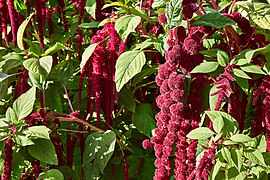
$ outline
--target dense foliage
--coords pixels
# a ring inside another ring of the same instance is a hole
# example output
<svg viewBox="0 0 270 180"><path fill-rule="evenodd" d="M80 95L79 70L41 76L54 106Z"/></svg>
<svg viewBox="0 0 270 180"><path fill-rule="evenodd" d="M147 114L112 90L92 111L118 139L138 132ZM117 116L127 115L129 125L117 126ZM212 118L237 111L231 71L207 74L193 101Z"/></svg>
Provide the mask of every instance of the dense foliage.
<svg viewBox="0 0 270 180"><path fill-rule="evenodd" d="M268 179L270 171L270 23L270 6L268 1L242 1L212 0L206 1L184 0L22 0L0 0L0 153L0 172L2 180L17 179L53 179L57 180L70 179L117 179L163 180L238 179Z"/></svg>

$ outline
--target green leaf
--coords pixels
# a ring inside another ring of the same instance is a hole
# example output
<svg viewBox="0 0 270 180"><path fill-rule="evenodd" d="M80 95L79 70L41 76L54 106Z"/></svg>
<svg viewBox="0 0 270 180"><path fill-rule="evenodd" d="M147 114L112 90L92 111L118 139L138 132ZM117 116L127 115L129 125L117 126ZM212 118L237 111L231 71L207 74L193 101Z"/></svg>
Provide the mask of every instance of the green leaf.
<svg viewBox="0 0 270 180"><path fill-rule="evenodd" d="M115 22L115 29L120 36L122 40L128 39L127 38L130 33L136 32L135 30L137 26L138 26L141 21L141 17L140 16L130 15L125 15L121 17Z"/></svg>
<svg viewBox="0 0 270 180"><path fill-rule="evenodd" d="M153 9L158 8L165 6L166 6L166 0L154 0L153 5L152 3L152 7Z"/></svg>
<svg viewBox="0 0 270 180"><path fill-rule="evenodd" d="M235 142L242 143L252 140L251 137L248 136L244 134L236 134L232 136L231 135L230 139Z"/></svg>
<svg viewBox="0 0 270 180"><path fill-rule="evenodd" d="M262 28L266 29L270 29L270 15L269 13L270 9L270 5L265 3L253 2L244 1L240 1L235 4L239 6L247 12L250 17L256 24Z"/></svg>
<svg viewBox="0 0 270 180"><path fill-rule="evenodd" d="M43 77L44 81L50 72L52 67L53 61L52 56L46 56L39 59L39 60L35 58L31 58L24 61L23 64L26 69L31 73L35 75Z"/></svg>
<svg viewBox="0 0 270 180"><path fill-rule="evenodd" d="M62 101L63 99L62 91L58 91L60 90L58 89L63 87L58 85L60 84L58 83L52 83L48 85L48 87L45 92L45 97L46 107L48 107L51 111L62 112L62 106L64 105Z"/></svg>
<svg viewBox="0 0 270 180"><path fill-rule="evenodd" d="M158 67L156 66L152 66L154 67L150 67L146 69L145 69L138 74L134 77L131 84L132 86L136 86L136 84L140 82L147 77L157 72L158 71Z"/></svg>
<svg viewBox="0 0 270 180"><path fill-rule="evenodd" d="M80 64L80 70L82 71L83 68L86 63L93 53L96 47L99 43L95 43L93 44L92 44L86 48L82 55L82 60Z"/></svg>
<svg viewBox="0 0 270 180"><path fill-rule="evenodd" d="M222 166L222 163L218 160L217 160L212 169L210 177L211 177L211 180L214 180L216 177Z"/></svg>
<svg viewBox="0 0 270 180"><path fill-rule="evenodd" d="M217 62L204 62L200 64L194 68L191 72L192 73L208 73L213 72L218 69L219 63Z"/></svg>
<svg viewBox="0 0 270 180"><path fill-rule="evenodd" d="M100 24L100 22L98 22L94 21L96 22L85 23L81 23L79 26L79 27L84 28L91 28L89 29L94 28L98 28Z"/></svg>
<svg viewBox="0 0 270 180"><path fill-rule="evenodd" d="M34 104L36 97L36 88L34 87L33 87L27 91L27 92L23 94L17 99L15 101L13 104L13 108L17 117L18 120L22 119L26 117L32 112Z"/></svg>
<svg viewBox="0 0 270 180"><path fill-rule="evenodd" d="M43 56L48 56L50 53L51 55L60 50L63 49L71 51L73 51L73 50L58 42L56 42L53 46L48 48L42 55Z"/></svg>
<svg viewBox="0 0 270 180"><path fill-rule="evenodd" d="M136 109L135 113L132 114L132 122L138 130L142 132L144 134L149 137L152 137L152 130L156 128L155 123L156 125L155 116L154 110L151 104L140 104L140 105L136 107Z"/></svg>
<svg viewBox="0 0 270 180"><path fill-rule="evenodd" d="M219 50L217 52L217 59L219 64L224 67L226 66L229 60L229 56L228 55L225 51Z"/></svg>
<svg viewBox="0 0 270 180"><path fill-rule="evenodd" d="M146 62L146 59L143 51L128 51L121 54L116 63L116 71L115 76L116 80L116 90L119 92L124 85L132 78L137 74L141 72L142 68Z"/></svg>
<svg viewBox="0 0 270 180"><path fill-rule="evenodd" d="M23 38L23 40L27 42L27 44L31 47L29 49L30 53L34 53L37 57L41 55L42 54L42 50L40 49L39 42L34 42L30 40Z"/></svg>
<svg viewBox="0 0 270 180"><path fill-rule="evenodd" d="M248 64L240 66L241 69L246 72L251 73L259 74L266 75L266 73L261 70L260 67L257 66L253 64Z"/></svg>
<svg viewBox="0 0 270 180"><path fill-rule="evenodd" d="M28 151L30 154L30 155L39 160L45 163L53 165L57 165L58 163L58 162L55 150L53 143L49 140L45 139L36 139L32 141L36 144L28 147Z"/></svg>
<svg viewBox="0 0 270 180"><path fill-rule="evenodd" d="M96 0L87 0L86 3L86 9L87 13L89 13L95 20L96 18L96 12L97 4Z"/></svg>
<svg viewBox="0 0 270 180"><path fill-rule="evenodd" d="M135 101L135 100L132 93L129 89L124 88L120 91L118 100L120 104L124 106L130 111L134 113L135 111L136 106Z"/></svg>
<svg viewBox="0 0 270 180"><path fill-rule="evenodd" d="M182 20L182 0L171 0L165 11L166 12L166 16L168 24L167 24L170 29L171 29L178 26L178 24L179 26Z"/></svg>
<svg viewBox="0 0 270 180"><path fill-rule="evenodd" d="M38 178L38 180L64 180L64 177L62 173L60 173L62 172L56 169L51 169L47 171L40 174Z"/></svg>
<svg viewBox="0 0 270 180"><path fill-rule="evenodd" d="M16 124L17 121L18 123L18 121L15 111L10 107L9 107L6 112L6 116L7 122L12 122L9 124Z"/></svg>
<svg viewBox="0 0 270 180"><path fill-rule="evenodd" d="M25 136L31 139L37 139L41 138L50 140L49 133L50 135L51 130L45 126L41 125L42 126L34 126L30 127L23 131L23 134L27 135Z"/></svg>
<svg viewBox="0 0 270 180"><path fill-rule="evenodd" d="M94 179L98 179L103 172L114 151L116 139L116 134L112 131L109 130L104 133L98 132L93 133L86 138L85 144L85 148L83 156L83 166L85 174L86 180Z"/></svg>
<svg viewBox="0 0 270 180"><path fill-rule="evenodd" d="M258 165L260 165L265 167L268 165L266 165L262 154L259 150L249 149L244 149L243 154L246 158L250 160L254 163Z"/></svg>
<svg viewBox="0 0 270 180"><path fill-rule="evenodd" d="M188 133L187 137L191 139L207 140L205 139L209 138L215 134L215 133L208 128L206 127L200 127L198 128L197 128Z"/></svg>
<svg viewBox="0 0 270 180"><path fill-rule="evenodd" d="M217 117L213 120L213 129L214 129L216 133L220 133L222 130L224 126L224 122L222 116L221 115L217 115L219 116Z"/></svg>
<svg viewBox="0 0 270 180"><path fill-rule="evenodd" d="M234 21L220 13L216 12L210 12L200 17L198 20L191 24L191 26L208 26L218 28L223 28L227 26L234 25L236 24L235 21Z"/></svg>
<svg viewBox="0 0 270 180"><path fill-rule="evenodd" d="M74 72L74 68L70 61L63 61L61 62L60 62L55 66L53 68L47 79L48 80L56 81L60 82L65 85L66 85L68 81L71 77Z"/></svg>
<svg viewBox="0 0 270 180"><path fill-rule="evenodd" d="M232 161L235 166L240 173L243 163L243 159L241 151L237 149L234 147L232 147L230 151L231 151L231 155Z"/></svg>
<svg viewBox="0 0 270 180"><path fill-rule="evenodd" d="M234 78L237 83L246 94L248 94L249 87L248 80L249 79L238 78L240 77L234 77Z"/></svg>
<svg viewBox="0 0 270 180"><path fill-rule="evenodd" d="M22 50L24 50L23 41L23 35L27 25L34 14L31 14L30 16L25 19L19 27L17 33L17 43L18 47Z"/></svg>
<svg viewBox="0 0 270 180"><path fill-rule="evenodd" d="M18 136L15 136L15 139L16 143L20 145L21 146L25 146L34 145L34 142L25 136L20 135L16 135Z"/></svg>
<svg viewBox="0 0 270 180"><path fill-rule="evenodd" d="M0 83L6 79L12 76L13 75L10 75L3 73L0 72Z"/></svg>
<svg viewBox="0 0 270 180"><path fill-rule="evenodd" d="M223 148L222 146L222 149L220 151L223 157L227 162L227 163L231 164L231 160L232 162L231 158L232 160L231 155L231 154L229 150L229 149L224 146Z"/></svg>
<svg viewBox="0 0 270 180"><path fill-rule="evenodd" d="M251 79L245 72L239 69L233 69L233 72L235 76L246 79Z"/></svg>

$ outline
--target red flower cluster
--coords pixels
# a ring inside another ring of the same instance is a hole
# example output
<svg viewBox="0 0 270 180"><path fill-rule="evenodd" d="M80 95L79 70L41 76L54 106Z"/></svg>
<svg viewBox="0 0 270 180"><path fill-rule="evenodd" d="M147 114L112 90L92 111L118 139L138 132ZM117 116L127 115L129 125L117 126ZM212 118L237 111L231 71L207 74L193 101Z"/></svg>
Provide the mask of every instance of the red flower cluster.
<svg viewBox="0 0 270 180"><path fill-rule="evenodd" d="M183 19L187 20L188 19L192 18L193 14L197 9L197 4L196 6L197 1L195 0L183 0L182 5L183 6L182 9Z"/></svg>
<svg viewBox="0 0 270 180"><path fill-rule="evenodd" d="M1 180L9 180L11 179L12 165L12 158L13 150L12 148L13 142L12 138L8 138L7 140L6 138L5 151L4 167L4 171L3 169Z"/></svg>
<svg viewBox="0 0 270 180"><path fill-rule="evenodd" d="M83 80L86 75L88 79L87 102L86 112L83 114L85 119L89 113L90 115L89 119L91 119L94 108L94 106L97 114L97 122L100 127L100 120L101 108L103 111L105 116L106 122L106 129L110 126L112 122L112 112L114 107L115 93L116 93L114 80L115 68L116 61L118 57L124 50L124 42L120 43L120 48L119 45L120 39L117 33L114 28L114 24L110 23L107 23L102 30L97 31L96 35L92 37L92 41L91 44L98 43L97 47L83 68L80 76L79 93L79 104L78 106L80 110L82 84ZM101 84L106 84L106 86L101 86ZM119 52L117 55L117 51Z"/></svg>

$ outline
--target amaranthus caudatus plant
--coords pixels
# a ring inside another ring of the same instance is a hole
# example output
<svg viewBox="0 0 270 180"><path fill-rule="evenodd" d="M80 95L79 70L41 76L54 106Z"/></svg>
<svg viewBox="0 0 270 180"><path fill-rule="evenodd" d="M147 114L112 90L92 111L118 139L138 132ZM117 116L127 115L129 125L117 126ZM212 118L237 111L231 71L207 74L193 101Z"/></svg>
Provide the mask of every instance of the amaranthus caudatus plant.
<svg viewBox="0 0 270 180"><path fill-rule="evenodd" d="M270 44L270 5L265 1L239 1L211 0L205 1L183 0L26 0L0 0L0 155L0 176L2 180L17 179L67 179L80 180L104 179L177 180L268 179L270 171Z"/></svg>

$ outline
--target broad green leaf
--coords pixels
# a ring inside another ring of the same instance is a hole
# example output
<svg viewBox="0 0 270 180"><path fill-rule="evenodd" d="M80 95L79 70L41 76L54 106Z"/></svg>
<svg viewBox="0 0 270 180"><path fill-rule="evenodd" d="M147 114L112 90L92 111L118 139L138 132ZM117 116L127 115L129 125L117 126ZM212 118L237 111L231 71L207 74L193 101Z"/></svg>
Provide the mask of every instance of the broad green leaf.
<svg viewBox="0 0 270 180"><path fill-rule="evenodd" d="M121 17L115 22L115 29L120 36L122 40L128 39L127 38L130 33L136 32L135 30L137 26L138 26L141 21L141 17L140 16L130 15L125 15Z"/></svg>
<svg viewBox="0 0 270 180"><path fill-rule="evenodd" d="M234 21L218 12L210 12L200 17L198 20L191 24L191 26L208 26L218 28L223 28L227 26L234 25L236 24L235 21Z"/></svg>
<svg viewBox="0 0 270 180"><path fill-rule="evenodd" d="M245 180L248 175L247 172L243 171L239 173L235 178L235 180Z"/></svg>
<svg viewBox="0 0 270 180"><path fill-rule="evenodd" d="M230 137L230 138L232 141L242 143L252 140L251 137L247 136L249 135L241 134L236 134Z"/></svg>
<svg viewBox="0 0 270 180"><path fill-rule="evenodd" d="M27 137L25 136L19 135L18 134L15 138L16 143L21 146L25 146L34 145L34 142Z"/></svg>
<svg viewBox="0 0 270 180"><path fill-rule="evenodd" d="M243 159L242 154L240 150L235 148L236 147L232 147L230 151L231 153L231 155L232 161L235 166L238 170L240 172L242 167L243 161Z"/></svg>
<svg viewBox="0 0 270 180"><path fill-rule="evenodd" d="M152 130L156 128L155 123L156 125L155 116L154 110L151 104L140 104L140 105L136 107L136 109L135 113L132 114L132 121L136 128L144 134L149 137L152 137Z"/></svg>
<svg viewBox="0 0 270 180"><path fill-rule="evenodd" d="M80 70L82 71L83 68L86 63L93 53L95 49L98 44L99 43L96 43L92 44L86 48L82 55L82 60L80 64Z"/></svg>
<svg viewBox="0 0 270 180"><path fill-rule="evenodd" d="M124 106L130 111L134 113L135 111L136 106L135 101L135 100L132 93L129 89L124 88L120 91L118 100L120 104Z"/></svg>
<svg viewBox="0 0 270 180"><path fill-rule="evenodd" d="M64 61L60 62L55 66L53 68L47 79L49 81L55 81L63 83L65 85L66 85L68 81L71 77L74 72L74 68L71 62L67 61Z"/></svg>
<svg viewBox="0 0 270 180"><path fill-rule="evenodd" d="M246 79L251 79L245 72L239 69L233 69L233 72L235 76Z"/></svg>
<svg viewBox="0 0 270 180"><path fill-rule="evenodd" d="M86 3L86 9L87 13L89 13L95 20L96 18L96 12L97 4L96 0L87 0Z"/></svg>
<svg viewBox="0 0 270 180"><path fill-rule="evenodd" d="M178 24L179 26L182 20L182 0L171 0L165 11L166 12L166 16L168 24L167 24L170 29L171 29L178 26Z"/></svg>
<svg viewBox="0 0 270 180"><path fill-rule="evenodd" d="M15 112L10 106L7 110L5 116L6 114L6 118L7 122L10 122L10 124L16 124L16 123L18 120Z"/></svg>
<svg viewBox="0 0 270 180"><path fill-rule="evenodd" d="M39 126L34 126L30 127L23 131L23 134L27 135L25 136L31 139L37 139L41 138L50 140L50 136L49 135L51 131L50 129L43 125Z"/></svg>
<svg viewBox="0 0 270 180"><path fill-rule="evenodd" d="M91 28L89 29L94 28L98 28L100 24L100 22L98 22L94 21L96 22L85 23L81 23L79 26L79 27L84 28Z"/></svg>
<svg viewBox="0 0 270 180"><path fill-rule="evenodd" d="M156 66L152 66L154 67L150 67L146 69L145 69L138 74L134 77L131 84L132 86L136 86L136 84L140 82L146 78L147 77L157 72L158 71L158 67Z"/></svg>
<svg viewBox="0 0 270 180"><path fill-rule="evenodd" d="M260 151L255 149L256 150L252 149L244 149L243 154L246 158L250 160L254 163L258 165L260 165L266 167L266 166L263 155L262 154Z"/></svg>
<svg viewBox="0 0 270 180"><path fill-rule="evenodd" d="M48 56L50 53L51 55L60 50L63 49L71 51L73 50L69 48L62 44L58 42L56 42L53 46L48 48L42 55L43 56Z"/></svg>
<svg viewBox="0 0 270 180"><path fill-rule="evenodd" d="M61 83L59 87L59 83L52 83L48 85L48 87L45 92L45 97L46 107L48 107L51 111L62 112L63 101L63 97L61 91L62 93L62 88Z"/></svg>
<svg viewBox="0 0 270 180"><path fill-rule="evenodd" d="M30 40L23 38L24 42L25 40L26 42L30 47L29 49L30 53L34 53L38 58L42 53L42 50L40 49L39 42L34 42Z"/></svg>
<svg viewBox="0 0 270 180"><path fill-rule="evenodd" d="M30 16L25 19L19 27L17 33L17 43L18 47L22 50L24 50L23 42L23 38L24 32L26 28L27 25L34 14L31 14Z"/></svg>
<svg viewBox="0 0 270 180"><path fill-rule="evenodd" d="M14 151L12 155L12 172L10 180L11 178L11 180L20 179L22 173L24 169L22 167L26 166L25 165L25 160L23 156L18 152Z"/></svg>
<svg viewBox="0 0 270 180"><path fill-rule="evenodd" d="M214 72L219 67L219 63L217 62L204 62L200 64L194 68L191 72L192 73L207 73Z"/></svg>
<svg viewBox="0 0 270 180"><path fill-rule="evenodd" d="M165 6L166 6L166 0L154 0L153 5L152 3L152 7L153 9L158 8Z"/></svg>
<svg viewBox="0 0 270 180"><path fill-rule="evenodd" d="M187 137L191 139L194 139L205 140L210 137L214 135L215 133L208 128L206 127L201 127L197 128L193 130L189 133L188 133Z"/></svg>
<svg viewBox="0 0 270 180"><path fill-rule="evenodd" d="M36 97L36 89L37 88L33 87L25 93L23 94L17 99L15 101L13 104L13 108L15 112L17 119L19 120L26 117L32 112L34 104Z"/></svg>
<svg viewBox="0 0 270 180"><path fill-rule="evenodd" d="M216 133L220 133L222 130L224 126L224 122L222 117L223 116L219 115L213 120L213 127Z"/></svg>
<svg viewBox="0 0 270 180"><path fill-rule="evenodd" d="M11 76L13 75L10 75L3 73L0 72L0 83Z"/></svg>
<svg viewBox="0 0 270 180"><path fill-rule="evenodd" d="M250 17L256 24L262 28L266 29L270 29L270 15L269 13L270 9L270 5L265 3L256 2L240 1L235 4L239 6L247 12Z"/></svg>
<svg viewBox="0 0 270 180"><path fill-rule="evenodd" d="M246 72L251 73L259 74L266 75L266 73L261 70L261 68L253 64L248 64L240 66L241 69Z"/></svg>
<svg viewBox="0 0 270 180"><path fill-rule="evenodd" d="M30 154L32 156L38 160L39 160L45 163L53 165L57 165L58 163L58 162L55 150L53 143L49 140L45 139L36 139L32 141L36 144L28 147L28 151Z"/></svg>
<svg viewBox="0 0 270 180"><path fill-rule="evenodd" d="M228 61L229 61L229 57L227 53L225 51L219 50L217 52L217 59L219 64L224 67L226 66Z"/></svg>
<svg viewBox="0 0 270 180"><path fill-rule="evenodd" d="M231 164L232 163L231 160L232 162L231 153L228 148L224 146L223 148L222 146L222 149L220 151L223 157L227 162L227 163Z"/></svg>
<svg viewBox="0 0 270 180"><path fill-rule="evenodd" d="M206 113L209 117L211 120L215 120L214 119L219 117L220 116L222 117L224 122L224 126L222 130L222 132L226 133L230 133L231 132L236 133L238 129L238 125L239 126L237 121L230 115L224 112L220 111L216 111L212 110L213 111L206 111Z"/></svg>
<svg viewBox="0 0 270 180"><path fill-rule="evenodd" d="M64 177L62 173L60 173L62 172L56 169L51 169L47 171L40 174L38 178L38 180L64 180Z"/></svg>
<svg viewBox="0 0 270 180"><path fill-rule="evenodd" d="M86 138L85 144L85 148L83 156L83 166L85 174L86 180L94 179L98 179L103 172L114 151L116 139L116 134L112 131L109 130L103 133L99 132L97 132L93 133Z"/></svg>
<svg viewBox="0 0 270 180"><path fill-rule="evenodd" d="M116 80L116 90L119 92L126 83L137 74L141 72L142 68L146 62L146 58L143 51L126 51L128 52L124 52L118 59L116 63L116 71L115 76Z"/></svg>
<svg viewBox="0 0 270 180"><path fill-rule="evenodd" d="M218 90L217 87L217 85L213 85L215 86L212 86L209 92L209 102L210 110L214 110L215 108L218 97L218 94L214 95L210 95L212 94ZM225 102L224 101L221 105L221 108L224 106Z"/></svg>
<svg viewBox="0 0 270 180"><path fill-rule="evenodd" d="M44 77L43 78L44 81L50 72L52 67L53 61L52 56L46 56L39 59L39 60L35 58L31 58L24 61L23 64L24 66L30 73Z"/></svg>
<svg viewBox="0 0 270 180"><path fill-rule="evenodd" d="M249 87L248 80L249 79L245 79L241 78L234 76L236 77L233 77L237 83L246 94L248 94Z"/></svg>
<svg viewBox="0 0 270 180"><path fill-rule="evenodd" d="M211 177L211 180L214 180L216 177L222 166L222 163L218 160L217 160L212 169L210 177Z"/></svg>
<svg viewBox="0 0 270 180"><path fill-rule="evenodd" d="M220 2L218 5L219 12L226 8L227 7L231 5L231 2Z"/></svg>

